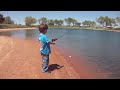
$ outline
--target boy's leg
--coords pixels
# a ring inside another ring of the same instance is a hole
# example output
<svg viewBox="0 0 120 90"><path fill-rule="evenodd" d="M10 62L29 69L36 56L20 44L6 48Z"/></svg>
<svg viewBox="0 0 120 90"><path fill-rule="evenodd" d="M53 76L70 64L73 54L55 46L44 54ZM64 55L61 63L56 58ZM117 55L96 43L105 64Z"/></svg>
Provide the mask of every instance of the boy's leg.
<svg viewBox="0 0 120 90"><path fill-rule="evenodd" d="M42 55L42 72L46 72L48 70L49 60L49 55L45 56L47 55Z"/></svg>

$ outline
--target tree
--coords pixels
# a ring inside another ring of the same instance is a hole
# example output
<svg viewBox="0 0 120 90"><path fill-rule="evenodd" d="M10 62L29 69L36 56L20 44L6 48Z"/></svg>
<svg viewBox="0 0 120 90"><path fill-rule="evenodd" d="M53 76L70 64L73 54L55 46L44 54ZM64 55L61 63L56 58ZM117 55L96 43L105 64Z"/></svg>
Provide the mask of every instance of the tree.
<svg viewBox="0 0 120 90"><path fill-rule="evenodd" d="M89 24L90 22L90 27L95 27L96 25L95 21L90 21Z"/></svg>
<svg viewBox="0 0 120 90"><path fill-rule="evenodd" d="M89 21L84 20L86 21L82 22L82 25L85 26L90 26Z"/></svg>
<svg viewBox="0 0 120 90"><path fill-rule="evenodd" d="M64 20L69 27L70 25L70 24L67 18L64 19Z"/></svg>
<svg viewBox="0 0 120 90"><path fill-rule="evenodd" d="M47 23L47 18L43 17L39 19L38 20L39 24L43 23Z"/></svg>
<svg viewBox="0 0 120 90"><path fill-rule="evenodd" d="M105 21L103 16L102 16L98 18L97 19L96 21L104 27L104 23Z"/></svg>
<svg viewBox="0 0 120 90"><path fill-rule="evenodd" d="M62 20L57 21L59 22L59 26L62 26L64 21Z"/></svg>
<svg viewBox="0 0 120 90"><path fill-rule="evenodd" d="M120 16L118 17L115 18L115 19L119 26L120 24Z"/></svg>
<svg viewBox="0 0 120 90"><path fill-rule="evenodd" d="M74 26L75 20L73 20L73 19L69 17L70 18L66 18L64 19L67 25L70 26L72 23Z"/></svg>
<svg viewBox="0 0 120 90"><path fill-rule="evenodd" d="M110 27L112 27L113 25L113 27L117 25L116 22L117 21L113 18L111 18L109 22L110 23Z"/></svg>
<svg viewBox="0 0 120 90"><path fill-rule="evenodd" d="M36 19L30 16L29 16L25 18L25 23L27 26L31 26L31 25L36 23L38 21Z"/></svg>
<svg viewBox="0 0 120 90"><path fill-rule="evenodd" d="M83 27L84 26L91 27L95 27L96 25L95 21L93 21L87 20L89 21L85 20L86 21L82 22Z"/></svg>
<svg viewBox="0 0 120 90"><path fill-rule="evenodd" d="M58 25L58 20L56 19L55 18L54 22L57 27Z"/></svg>
<svg viewBox="0 0 120 90"><path fill-rule="evenodd" d="M63 20L59 20L55 19L54 22L55 25L58 26L62 26L63 22Z"/></svg>
<svg viewBox="0 0 120 90"><path fill-rule="evenodd" d="M112 27L114 24L115 26L116 21L115 23L115 19L111 18L110 18L107 16L104 17L102 16L98 18L97 21L97 22L103 26L104 27L109 27L107 26Z"/></svg>
<svg viewBox="0 0 120 90"><path fill-rule="evenodd" d="M14 22L15 21L11 20L10 16L6 16L8 17L5 17L5 21L2 23L7 24L14 24Z"/></svg>
<svg viewBox="0 0 120 90"><path fill-rule="evenodd" d="M48 25L53 26L54 24L54 20L50 19L49 21L48 19Z"/></svg>
<svg viewBox="0 0 120 90"><path fill-rule="evenodd" d="M73 24L74 27L76 22L77 24L77 20L73 18L70 19L72 24Z"/></svg>
<svg viewBox="0 0 120 90"><path fill-rule="evenodd" d="M2 16L4 15L0 14L0 19L4 17Z"/></svg>
<svg viewBox="0 0 120 90"><path fill-rule="evenodd" d="M0 23L4 22L5 21L5 17L4 19L2 14L0 14Z"/></svg>
<svg viewBox="0 0 120 90"><path fill-rule="evenodd" d="M82 24L80 22L76 22L75 25L76 26L80 26Z"/></svg>

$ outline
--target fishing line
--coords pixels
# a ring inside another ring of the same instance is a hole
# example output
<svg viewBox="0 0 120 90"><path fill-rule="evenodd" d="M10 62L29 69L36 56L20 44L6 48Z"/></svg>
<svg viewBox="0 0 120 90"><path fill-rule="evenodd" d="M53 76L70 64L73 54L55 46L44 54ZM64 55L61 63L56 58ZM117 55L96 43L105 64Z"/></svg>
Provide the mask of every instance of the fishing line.
<svg viewBox="0 0 120 90"><path fill-rule="evenodd" d="M64 33L60 36L56 38L57 40L61 38L69 32L71 31L68 31Z"/></svg>

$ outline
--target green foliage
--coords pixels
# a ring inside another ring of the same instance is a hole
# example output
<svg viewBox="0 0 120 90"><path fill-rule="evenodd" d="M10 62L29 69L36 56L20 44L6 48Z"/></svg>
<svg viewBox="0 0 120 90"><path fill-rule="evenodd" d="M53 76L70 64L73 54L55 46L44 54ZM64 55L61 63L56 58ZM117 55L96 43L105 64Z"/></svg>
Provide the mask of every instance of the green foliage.
<svg viewBox="0 0 120 90"><path fill-rule="evenodd" d="M63 20L59 20L55 19L54 22L55 25L58 26L62 26L63 22Z"/></svg>
<svg viewBox="0 0 120 90"><path fill-rule="evenodd" d="M54 20L50 19L49 21L48 19L48 25L53 26L54 26Z"/></svg>
<svg viewBox="0 0 120 90"><path fill-rule="evenodd" d="M68 17L70 18L65 18L64 21L68 24L66 25L71 26L71 23L74 27L77 23L77 20L73 18L72 18Z"/></svg>
<svg viewBox="0 0 120 90"><path fill-rule="evenodd" d="M85 20L86 21L82 22L83 27L84 26L91 27L95 27L96 25L97 24L93 21L89 21Z"/></svg>
<svg viewBox="0 0 120 90"><path fill-rule="evenodd" d="M79 26L80 28L81 23L79 22L75 22L75 26Z"/></svg>
<svg viewBox="0 0 120 90"><path fill-rule="evenodd" d="M29 27L25 25L21 25L11 24L0 24L0 28L4 29L9 28L27 28Z"/></svg>
<svg viewBox="0 0 120 90"><path fill-rule="evenodd" d="M4 24L14 24L14 22L15 21L11 20L12 19L8 16L6 17L5 18Z"/></svg>
<svg viewBox="0 0 120 90"><path fill-rule="evenodd" d="M0 14L0 19L4 17L2 16L4 15Z"/></svg>
<svg viewBox="0 0 120 90"><path fill-rule="evenodd" d="M25 25L30 26L33 24L34 24L38 21L36 19L30 16L29 16L25 18Z"/></svg>
<svg viewBox="0 0 120 90"><path fill-rule="evenodd" d="M5 19L1 13L0 15L0 23L2 23L6 20Z"/></svg>
<svg viewBox="0 0 120 90"><path fill-rule="evenodd" d="M38 19L39 24L42 23L47 23L47 18L45 17L41 17L43 18Z"/></svg>
<svg viewBox="0 0 120 90"><path fill-rule="evenodd" d="M115 18L117 24L120 25L120 16L118 17Z"/></svg>
<svg viewBox="0 0 120 90"><path fill-rule="evenodd" d="M97 22L103 26L104 27L109 27L107 26L111 27L115 25L116 24L115 19L111 18L107 17L109 16L102 17L104 16L100 16L97 20Z"/></svg>

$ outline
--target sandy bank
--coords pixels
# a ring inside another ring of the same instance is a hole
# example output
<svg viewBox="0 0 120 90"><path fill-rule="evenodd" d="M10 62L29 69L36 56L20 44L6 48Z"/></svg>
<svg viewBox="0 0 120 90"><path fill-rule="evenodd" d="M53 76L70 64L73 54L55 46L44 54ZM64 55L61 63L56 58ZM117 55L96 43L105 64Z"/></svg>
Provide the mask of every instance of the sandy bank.
<svg viewBox="0 0 120 90"><path fill-rule="evenodd" d="M120 32L120 30L107 30L109 31L116 32Z"/></svg>
<svg viewBox="0 0 120 90"><path fill-rule="evenodd" d="M0 36L0 78L5 79L79 79L80 77L79 75L65 59L63 56L61 56L59 52L54 48L52 48L52 52L50 56L50 65L49 69L51 70L51 73L42 73L41 70L41 57L39 52L40 44L38 42L29 40L24 40L10 37ZM54 47L53 45L52 47Z"/></svg>

